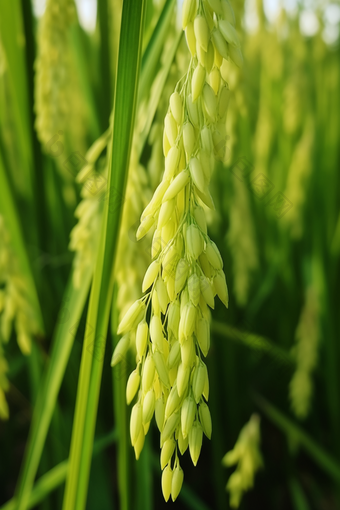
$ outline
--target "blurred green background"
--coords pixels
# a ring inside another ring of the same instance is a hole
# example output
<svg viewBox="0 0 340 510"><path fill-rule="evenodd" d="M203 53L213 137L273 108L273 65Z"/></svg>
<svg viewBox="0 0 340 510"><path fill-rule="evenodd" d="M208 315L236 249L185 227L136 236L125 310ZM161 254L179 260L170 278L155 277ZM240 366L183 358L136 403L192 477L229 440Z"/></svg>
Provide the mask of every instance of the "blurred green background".
<svg viewBox="0 0 340 510"><path fill-rule="evenodd" d="M176 508L229 509L225 486L233 470L222 466L223 455L233 448L240 431L253 413L260 415L261 447L264 466L256 475L254 488L244 495L240 509L336 510L340 508L340 322L339 305L340 269L340 46L339 41L340 7L337 2L311 0L307 2L242 0L233 2L245 61L241 69L229 63L225 68L231 93L226 129L227 143L216 166L211 188L216 210L208 215L210 234L222 253L230 297L229 311L217 304L212 317L212 345L207 360L211 386L209 400L213 423L212 441L205 440L197 468L184 456L185 485L176 503ZM118 76L116 72L122 0L78 1L76 12L63 0L42 30L43 2L1 1L0 8L0 510L21 508L60 509L62 505L90 283L98 240L96 235L107 195L105 174L110 156L110 118ZM190 61L174 1L147 0L135 129L127 194L131 210L124 214L119 248L126 272L117 277L106 351L91 350L104 365L87 502L87 509L131 508L145 510L167 507L160 489L159 432L152 426L139 461L135 461L128 433L129 410L125 404L125 383L133 365L133 353L115 370L109 366L116 335L110 334L125 304L139 296L141 282L149 255L149 239L136 244L134 238L140 214L158 183L163 170L162 129L170 95ZM13 498L27 491L30 504L19 507ZM85 178L95 171L91 193ZM78 206L80 202L89 213L85 219ZM82 227L80 239L76 223Z"/></svg>

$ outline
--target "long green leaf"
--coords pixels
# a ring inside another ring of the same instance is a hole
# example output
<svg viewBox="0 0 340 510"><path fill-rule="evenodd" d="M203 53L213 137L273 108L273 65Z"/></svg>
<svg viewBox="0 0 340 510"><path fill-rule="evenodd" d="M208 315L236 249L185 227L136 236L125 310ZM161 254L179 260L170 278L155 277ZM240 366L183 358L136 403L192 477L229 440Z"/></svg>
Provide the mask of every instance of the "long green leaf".
<svg viewBox="0 0 340 510"><path fill-rule="evenodd" d="M188 484L184 482L178 499L184 502L186 507L195 510L210 510L210 508L205 504ZM159 457L155 454L153 454L151 459L154 470L157 473L159 473Z"/></svg>
<svg viewBox="0 0 340 510"><path fill-rule="evenodd" d="M84 342L78 386L75 415L73 426L70 454L70 470L67 478L63 506L64 510L79 510L85 508L92 450L106 340L114 280L114 267L127 178L135 115L138 79L139 75L144 12L144 1L140 2L125 0L123 6L118 62L118 69L115 95L113 133L110 171L108 177L109 198L105 205L102 221L101 238L94 276L87 319L86 334L93 349L91 354Z"/></svg>
<svg viewBox="0 0 340 510"><path fill-rule="evenodd" d="M289 483L289 487L291 495L292 503L294 507L294 510L310 510L310 505L309 505L305 495L301 486L299 482L296 478L292 478Z"/></svg>
<svg viewBox="0 0 340 510"><path fill-rule="evenodd" d="M20 0L14 0L11 2L0 2L0 31L6 55L8 77L11 94L11 103L17 139L18 147L22 153L22 157L21 161L26 162L25 166L21 171L21 175L25 177L25 190L30 197L32 191L30 184L29 169L31 169L32 157L32 150L30 133L28 93L24 54L25 47L20 42L24 36L23 32L22 17L22 12Z"/></svg>
<svg viewBox="0 0 340 510"><path fill-rule="evenodd" d="M339 483L340 479L340 464L335 461L330 454L326 452L300 427L288 418L280 411L261 396L257 394L253 395L254 400L267 417L281 429L286 435L294 438L314 461L337 482Z"/></svg>
<svg viewBox="0 0 340 510"><path fill-rule="evenodd" d="M10 239L16 259L17 258L22 275L26 281L28 294L30 296L32 307L33 307L38 324L42 332L44 328L41 311L33 275L30 265L29 259L26 250L25 242L23 237L21 224L17 212L17 208L14 197L7 178L3 160L0 152L0 213L4 216L7 229L10 233Z"/></svg>
<svg viewBox="0 0 340 510"><path fill-rule="evenodd" d="M274 344L273 342L259 335L238 329L232 326L214 321L211 327L212 331L244 345L253 350L266 353L279 362L289 365L293 368L294 364L294 358L283 349Z"/></svg>
<svg viewBox="0 0 340 510"><path fill-rule="evenodd" d="M65 294L53 341L51 356L46 373L41 385L42 390L38 396L34 411L23 464L16 491L17 510L25 510L27 506L38 467L61 384L65 372L77 329L89 290L91 277L89 273L84 280L79 290L74 289L71 278Z"/></svg>
<svg viewBox="0 0 340 510"><path fill-rule="evenodd" d="M68 460L65 460L40 477L34 486L32 490L26 507L29 509L34 507L45 499L47 495L61 485L66 477L68 469ZM93 455L94 456L101 452L110 444L118 438L117 430L114 430L104 437L96 440L94 444ZM17 507L17 499L14 497L1 507L0 510L15 510Z"/></svg>
<svg viewBox="0 0 340 510"><path fill-rule="evenodd" d="M127 420L126 391L126 378L125 367L121 363L112 370L113 399L114 419L119 437L119 441L117 447L117 464L118 474L117 479L120 504L120 510L129 510L131 499L129 489L129 459L128 452L129 446ZM111 312L111 334L113 351L119 340L117 334L118 322L118 309L116 305L116 300L117 290L115 287L114 291L113 304Z"/></svg>
<svg viewBox="0 0 340 510"><path fill-rule="evenodd" d="M145 96L150 87L155 75L155 70L165 42L169 32L169 27L173 13L173 9L175 4L175 0L166 0L164 7L148 44L143 55L142 64L143 74L141 75L139 88L138 92L139 100L142 100Z"/></svg>
<svg viewBox="0 0 340 510"><path fill-rule="evenodd" d="M17 491L19 495L17 500L20 506L22 494L30 491L38 468L41 455L52 414L49 409L43 406L43 412L39 420L33 419L32 429L34 423L35 431L31 430L28 442L22 473L18 483ZM57 395L63 377L57 376L56 372L64 372L68 360L68 356L62 371L59 364L55 364L51 361L48 368L49 372L48 380L53 380L54 391ZM144 146L150 127L150 121L152 122L159 99L156 102L154 97L153 99L148 118L147 126L143 131L143 138L141 146ZM173 59L173 55L167 61L167 65L163 68L161 82L157 90L160 94L163 88ZM66 293L63 302L69 303L70 309L70 315L74 318L74 322L77 322L77 313L73 312L73 299L70 295L71 288ZM55 337L55 345L56 353L58 350L57 343L63 333L57 331ZM153 51L150 44L159 44L159 38L153 38L148 47L151 55ZM90 282L90 279L83 288L85 293L87 294ZM50 388L46 388L46 395L51 403ZM145 69L142 66L141 77L147 73L148 65ZM179 42L177 38L174 44L174 52ZM64 344L65 354L70 347ZM39 416L38 409L35 409L34 416ZM80 300L84 305L86 295ZM81 304L78 310L78 315L81 314ZM45 389L42 384L41 391ZM39 445L36 443L39 438ZM52 353L52 357L55 357Z"/></svg>
<svg viewBox="0 0 340 510"><path fill-rule="evenodd" d="M153 120L157 110L161 96L169 74L179 44L182 36L182 32L179 32L175 39L172 47L166 62L158 75L157 74L156 80L158 80L157 86L153 92L152 97L150 97L149 105L146 116L146 120L142 131L140 135L139 146L139 157L140 157L144 148L146 142L149 135ZM148 66L144 67L142 66L142 70L141 77L145 76L148 71Z"/></svg>

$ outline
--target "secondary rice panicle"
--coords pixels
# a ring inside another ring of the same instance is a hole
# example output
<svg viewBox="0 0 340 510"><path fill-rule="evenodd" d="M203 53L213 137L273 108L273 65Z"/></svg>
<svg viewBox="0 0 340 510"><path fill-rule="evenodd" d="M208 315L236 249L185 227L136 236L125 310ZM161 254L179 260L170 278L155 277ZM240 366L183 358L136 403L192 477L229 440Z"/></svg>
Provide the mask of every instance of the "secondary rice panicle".
<svg viewBox="0 0 340 510"><path fill-rule="evenodd" d="M268 174L268 169L271 151L275 134L275 130L274 123L266 95L267 95L267 91L263 89L260 103L260 107L257 120L256 130L254 138L255 167L257 171L266 175Z"/></svg>
<svg viewBox="0 0 340 510"><path fill-rule="evenodd" d="M101 219L105 202L108 198L107 179L110 156L110 140L112 132L111 126L102 136L95 141L86 154L86 164L80 171L77 177L77 182L82 183L82 200L74 212L79 221L71 232L69 248L75 252L73 279L74 286L78 289L86 271L92 271L95 263ZM138 163L136 136L132 149L126 193L124 201L122 221L118 246L116 269L115 273L118 286L117 305L121 316L138 296L141 283L149 261L149 256L146 249L141 253L134 238L132 231L139 219L141 213L151 195L144 167ZM123 197L117 195L110 211L111 213L115 212L114 208L120 206Z"/></svg>
<svg viewBox="0 0 340 510"><path fill-rule="evenodd" d="M283 125L286 132L287 133L293 136L297 133L301 125L303 112L301 106L304 87L301 75L296 71L288 80L284 90L283 113Z"/></svg>
<svg viewBox="0 0 340 510"><path fill-rule="evenodd" d="M303 132L299 141L296 146L292 156L291 162L288 173L288 178L286 188L285 195L289 197L294 206L288 212L284 217L284 221L288 226L292 237L298 239L302 237L303 233L303 206L307 200L308 180L312 172L313 166L314 127L313 117L309 116L306 120Z"/></svg>
<svg viewBox="0 0 340 510"><path fill-rule="evenodd" d="M71 103L68 96L72 89L69 84L70 76L72 69L70 50L68 42L68 30L71 24L76 21L76 9L74 0L60 0L56 3L52 0L47 0L45 11L41 20L38 32L38 55L35 65L36 69L35 92L35 107L37 116L36 125L38 136L42 144L46 145L58 131L66 131Z"/></svg>
<svg viewBox="0 0 340 510"><path fill-rule="evenodd" d="M232 177L232 184L233 192L230 205L228 203L228 211L230 219L229 228L227 235L227 243L232 257L234 281L233 288L236 300L240 306L244 306L247 302L253 274L259 266L258 251L255 236L253 218L251 212L251 206L248 185L243 180L231 173ZM240 85L240 69L235 67L231 68L232 64L224 62L223 66L230 77L229 84L232 95L228 112L227 127L228 137L228 163L234 164L237 149L240 145L239 134L239 120L240 114L246 116L245 95L244 91Z"/></svg>
<svg viewBox="0 0 340 510"><path fill-rule="evenodd" d="M234 188L234 194L230 209L230 225L228 233L228 244L232 257L233 262L234 288L235 298L240 306L244 306L247 302L253 274L259 266L258 253L255 237L253 221L251 213L248 188L246 187L245 183L236 178L233 180Z"/></svg>
<svg viewBox="0 0 340 510"><path fill-rule="evenodd" d="M319 306L317 294L313 287L309 287L306 292L305 302L296 331L296 343L293 349L293 353L297 363L296 368L290 383L289 391L292 408L298 418L302 419L306 417L310 408L313 386L312 375L317 363L318 357L318 348L320 335L319 318Z"/></svg>
<svg viewBox="0 0 340 510"><path fill-rule="evenodd" d="M254 413L247 424L242 428L234 448L225 455L222 460L223 465L227 467L237 464L236 470L230 477L226 487L230 495L230 506L233 508L238 508L240 504L243 493L247 491L253 487L255 474L263 465L262 456L260 450L260 417Z"/></svg>
<svg viewBox="0 0 340 510"><path fill-rule="evenodd" d="M0 418L8 418L8 409L4 393L8 387L8 382L5 375L7 368L7 363L5 359L2 346L9 341L14 327L19 347L23 354L28 355L31 349L32 336L38 332L37 322L26 291L26 284L20 273L15 255L12 250L10 242L10 238L6 228L4 219L0 214Z"/></svg>
<svg viewBox="0 0 340 510"><path fill-rule="evenodd" d="M132 409L130 424L131 441L138 459L154 413L160 434L163 498L176 500L182 486L183 475L178 456L189 449L192 460L196 466L200 453L204 434L210 438L212 429L211 418L207 402L209 394L209 382L207 368L202 358L208 354L210 343L209 308L214 308L215 294L228 307L228 293L221 255L217 247L208 236L203 205L212 209L214 205L208 189L214 164L214 157L223 158L226 143L225 122L230 89L219 71L224 59L231 58L237 65L241 65L242 59L233 10L228 0L184 0L182 18L188 46L192 57L186 75L178 82L172 95L164 123L163 148L165 159L165 171L161 182L143 213L137 233L137 239L144 237L150 229L155 229L151 246L152 260L145 274L142 286L144 296L132 304L120 323L117 334L124 334L113 353L112 366L116 365L126 351L131 337L136 339L137 366L130 376L127 385L127 400L129 404L137 394L137 400Z"/></svg>
<svg viewBox="0 0 340 510"><path fill-rule="evenodd" d="M10 238L4 222L4 218L0 215L0 283L1 287L0 294L0 334L3 342L8 342L11 336L13 325L17 336L17 341L22 353L26 355L30 353L31 347L31 340L33 336L38 330L37 322L26 291L26 284L19 271L16 258L12 251L10 243Z"/></svg>
<svg viewBox="0 0 340 510"><path fill-rule="evenodd" d="M82 167L75 180L82 185L81 200L75 211L75 216L79 219L77 223L70 233L70 238L69 249L75 252L75 256L73 264L73 283L75 288L79 288L85 271L92 271L95 262L97 242L100 229L100 224L103 208L104 201L107 196L107 170L109 149L108 146L111 133L111 129L109 129L94 142L86 154L85 158L87 163Z"/></svg>

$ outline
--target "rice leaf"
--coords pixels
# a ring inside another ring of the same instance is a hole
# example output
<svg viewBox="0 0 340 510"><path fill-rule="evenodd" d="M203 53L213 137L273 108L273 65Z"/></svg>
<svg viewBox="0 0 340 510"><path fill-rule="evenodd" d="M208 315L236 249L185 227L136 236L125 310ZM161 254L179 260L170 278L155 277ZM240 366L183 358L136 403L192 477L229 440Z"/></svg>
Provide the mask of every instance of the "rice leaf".
<svg viewBox="0 0 340 510"><path fill-rule="evenodd" d="M143 55L142 64L143 73L141 75L138 93L139 101L143 99L150 87L155 73L156 66L161 54L162 49L167 37L175 3L175 0L166 0L161 14Z"/></svg>
<svg viewBox="0 0 340 510"><path fill-rule="evenodd" d="M72 274L66 291L55 332L52 348L51 357L47 366L45 375L41 384L41 390L37 398L26 448L25 455L16 489L17 510L26 509L39 464L56 403L59 391L64 375L73 344L79 322L89 290L91 275L88 275L79 289L73 289Z"/></svg>
<svg viewBox="0 0 340 510"><path fill-rule="evenodd" d="M7 229L10 233L10 240L13 250L18 261L22 276L27 281L27 290L31 300L31 303L35 313L39 328L42 333L44 329L42 315L34 279L26 249L25 241L23 237L21 223L17 212L18 210L14 197L7 178L3 160L0 152L0 213L2 213L5 219Z"/></svg>
<svg viewBox="0 0 340 510"><path fill-rule="evenodd" d="M314 439L309 436L302 428L297 425L274 406L271 404L259 394L254 394L253 399L266 416L285 433L288 437L291 436L299 443L304 450L315 462L323 470L336 482L340 482L340 464L334 460L331 455L316 443Z"/></svg>
<svg viewBox="0 0 340 510"><path fill-rule="evenodd" d="M65 460L40 477L32 489L27 505L26 509L34 508L39 503L43 501L46 497L50 493L63 483L66 477L68 469L68 460ZM96 440L94 444L93 453L94 457L102 451L113 442L117 440L118 435L116 430L114 430L103 437ZM17 506L17 499L14 497L1 507L0 510L16 510Z"/></svg>
<svg viewBox="0 0 340 510"><path fill-rule="evenodd" d="M85 508L96 418L107 332L114 280L114 266L128 170L136 106L138 77L140 64L144 11L144 2L124 1L123 8L118 61L118 68L114 106L114 117L111 162L108 183L109 196L104 209L99 250L94 275L87 320L86 337L88 341L84 342L78 386L77 397L70 452L70 467L66 483L63 510L79 510ZM92 352L89 352L88 345L92 345Z"/></svg>
<svg viewBox="0 0 340 510"><path fill-rule="evenodd" d="M212 324L212 331L218 334L226 337L237 342L239 342L253 350L262 352L267 354L274 358L277 361L284 364L294 366L294 359L290 354L280 347L276 345L271 341L263 337L256 334L241 330L237 328L218 322L213 321Z"/></svg>

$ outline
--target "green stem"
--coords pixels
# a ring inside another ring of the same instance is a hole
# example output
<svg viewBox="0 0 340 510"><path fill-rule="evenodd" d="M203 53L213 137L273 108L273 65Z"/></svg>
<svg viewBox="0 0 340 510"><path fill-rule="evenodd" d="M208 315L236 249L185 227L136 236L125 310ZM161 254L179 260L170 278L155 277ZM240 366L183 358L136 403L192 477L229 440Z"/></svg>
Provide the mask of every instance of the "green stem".
<svg viewBox="0 0 340 510"><path fill-rule="evenodd" d="M62 484L66 477L68 470L68 460L65 460L40 477L31 492L27 504L27 509L33 508L44 500L48 494L55 490L59 486ZM117 431L114 430L101 439L96 440L93 450L93 456L95 456L105 449L109 445L114 441L116 441L118 437ZM17 498L13 498L0 507L0 510L17 510Z"/></svg>
<svg viewBox="0 0 340 510"><path fill-rule="evenodd" d="M129 476L129 457L128 452L129 446L128 442L127 419L127 409L125 399L126 378L125 365L121 363L112 370L114 420L118 431L119 441L117 445L118 455L118 482L120 505L120 510L129 510L130 506L130 494L128 486ZM118 325L118 310L116 306L116 291L115 294L112 309L111 323L113 351L118 342L118 338L116 333Z"/></svg>
<svg viewBox="0 0 340 510"><path fill-rule="evenodd" d="M212 322L211 329L214 332L220 335L240 343L256 351L267 353L280 363L290 366L293 370L294 364L294 359L289 353L279 347L269 340L256 334L240 330L232 326L217 322Z"/></svg>
<svg viewBox="0 0 340 510"><path fill-rule="evenodd" d="M115 94L113 132L110 171L108 177L109 198L106 203L102 220L101 237L87 317L87 324L79 378L70 452L70 468L66 483L63 506L63 510L81 510L85 508L98 403L110 308L114 282L114 270L121 219L127 179L136 107L137 88L139 75L144 13L144 1L138 2L125 0L123 6L118 63L118 70ZM121 198L117 205L117 197Z"/></svg>
<svg viewBox="0 0 340 510"><path fill-rule="evenodd" d="M270 420L276 424L286 435L294 438L314 461L338 483L340 480L340 465L326 452L310 437L308 436L306 432L293 422L260 395L253 393L253 399L258 406Z"/></svg>
<svg viewBox="0 0 340 510"><path fill-rule="evenodd" d="M38 396L35 406L24 459L16 489L17 510L22 510L26 509L43 450L59 392L73 344L78 324L84 307L90 284L91 273L84 279L82 289L74 290L71 280L65 295L64 304L61 309L54 337L51 356L45 375L41 384L41 390Z"/></svg>

